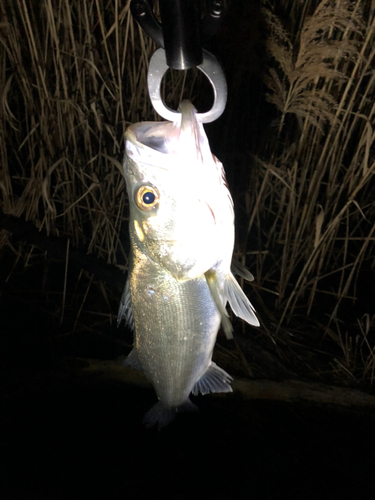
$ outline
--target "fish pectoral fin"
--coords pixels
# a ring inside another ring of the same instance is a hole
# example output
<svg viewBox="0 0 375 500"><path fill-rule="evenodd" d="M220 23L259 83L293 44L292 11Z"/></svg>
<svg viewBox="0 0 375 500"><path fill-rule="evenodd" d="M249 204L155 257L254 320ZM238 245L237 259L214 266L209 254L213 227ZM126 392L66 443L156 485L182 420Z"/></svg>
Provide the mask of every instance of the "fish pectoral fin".
<svg viewBox="0 0 375 500"><path fill-rule="evenodd" d="M119 307L117 319L117 328L120 324L122 319L125 318L125 324L133 331L135 331L134 320L132 308L131 296L130 291L130 280L129 275L125 285L124 291L122 295Z"/></svg>
<svg viewBox="0 0 375 500"><path fill-rule="evenodd" d="M212 361L210 365L202 376L195 384L192 390L193 395L198 395L198 391L203 395L210 393L215 393L232 392L232 388L230 384L233 380L233 379L229 374L219 367Z"/></svg>
<svg viewBox="0 0 375 500"><path fill-rule="evenodd" d="M254 281L254 277L250 271L240 262L236 259L232 259L231 266L231 272L235 275L239 276L250 282Z"/></svg>
<svg viewBox="0 0 375 500"><path fill-rule="evenodd" d="M213 299L221 316L221 320L223 329L227 339L233 339L233 330L229 316L227 312L220 296L220 288L218 282L217 275L216 271L210 270L204 274Z"/></svg>
<svg viewBox="0 0 375 500"><path fill-rule="evenodd" d="M139 360L138 355L138 354L135 347L132 350L123 362L121 366L126 366L136 370L143 371L143 368Z"/></svg>
<svg viewBox="0 0 375 500"><path fill-rule="evenodd" d="M225 294L234 314L249 323L250 325L258 327L261 326L255 312L254 308L245 294L237 281L234 277L232 273L229 273L226 279L225 284Z"/></svg>

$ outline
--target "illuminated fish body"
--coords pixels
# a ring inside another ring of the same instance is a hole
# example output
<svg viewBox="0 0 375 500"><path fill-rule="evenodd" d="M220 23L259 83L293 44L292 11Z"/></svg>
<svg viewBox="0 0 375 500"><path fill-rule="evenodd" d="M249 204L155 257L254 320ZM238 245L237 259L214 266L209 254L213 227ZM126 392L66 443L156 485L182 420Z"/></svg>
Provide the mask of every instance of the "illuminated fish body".
<svg viewBox="0 0 375 500"><path fill-rule="evenodd" d="M212 155L202 124L197 121L195 109L189 101L183 101L180 106L180 122L144 122L130 126L126 133L126 150L124 170L130 206L130 222L131 252L128 278L119 310L119 321L123 317L135 331L134 347L124 364L143 371L155 389L159 402L144 416L145 425L162 427L170 422L178 411L194 407L189 398L190 393L230 392L232 378L211 360L218 330L222 321L227 336L231 337L231 326L224 306L229 302L235 314L255 326L259 326L254 309L231 273L231 266L234 238L234 219L233 202L226 183L223 165Z"/></svg>

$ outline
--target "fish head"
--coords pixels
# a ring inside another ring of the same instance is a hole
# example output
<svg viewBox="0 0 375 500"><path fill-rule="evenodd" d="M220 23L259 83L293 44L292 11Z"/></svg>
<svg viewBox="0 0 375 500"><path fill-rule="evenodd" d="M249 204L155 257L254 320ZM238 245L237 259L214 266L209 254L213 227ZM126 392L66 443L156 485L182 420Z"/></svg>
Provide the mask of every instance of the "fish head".
<svg viewBox="0 0 375 500"><path fill-rule="evenodd" d="M126 134L125 176L130 204L130 230L133 244L150 259L161 266L177 279L181 281L198 277L223 260L227 260L229 267L232 254L234 237L234 224L233 203L226 184L222 165L211 153L202 125L194 123L192 127L183 129L181 124L166 122L153 123L147 122L130 126ZM196 137L198 127L200 132L204 134L204 138Z"/></svg>

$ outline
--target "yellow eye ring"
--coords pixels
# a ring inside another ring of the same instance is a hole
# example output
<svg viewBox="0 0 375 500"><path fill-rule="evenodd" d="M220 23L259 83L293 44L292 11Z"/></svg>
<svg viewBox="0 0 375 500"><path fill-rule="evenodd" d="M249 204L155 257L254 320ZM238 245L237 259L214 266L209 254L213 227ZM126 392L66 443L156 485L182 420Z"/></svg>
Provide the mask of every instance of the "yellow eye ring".
<svg viewBox="0 0 375 500"><path fill-rule="evenodd" d="M157 189L149 185L146 185L139 187L135 194L135 201L138 208L145 212L149 212L153 210L158 206L159 202L159 193Z"/></svg>

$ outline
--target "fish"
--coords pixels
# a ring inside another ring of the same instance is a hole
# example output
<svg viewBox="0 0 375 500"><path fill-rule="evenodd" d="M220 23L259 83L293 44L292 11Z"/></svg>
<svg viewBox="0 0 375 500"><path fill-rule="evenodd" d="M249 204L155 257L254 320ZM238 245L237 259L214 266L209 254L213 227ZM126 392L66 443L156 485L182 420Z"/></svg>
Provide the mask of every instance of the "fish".
<svg viewBox="0 0 375 500"><path fill-rule="evenodd" d="M118 323L124 318L127 325L134 330L134 347L124 362L126 366L143 371L155 390L158 401L145 415L143 421L146 427L166 427L180 411L193 411L197 408L190 399L190 395L231 392L232 377L211 360L220 323L228 338L232 338L232 328L226 308L227 301L236 315L256 327L260 325L254 309L230 269L251 280L252 276L240 263L232 263L234 240L234 207L222 164L211 152L207 136L191 101L182 101L175 122L142 122L130 125L125 133L125 147L124 172L130 208L129 229L131 245L128 275L119 308Z"/></svg>

